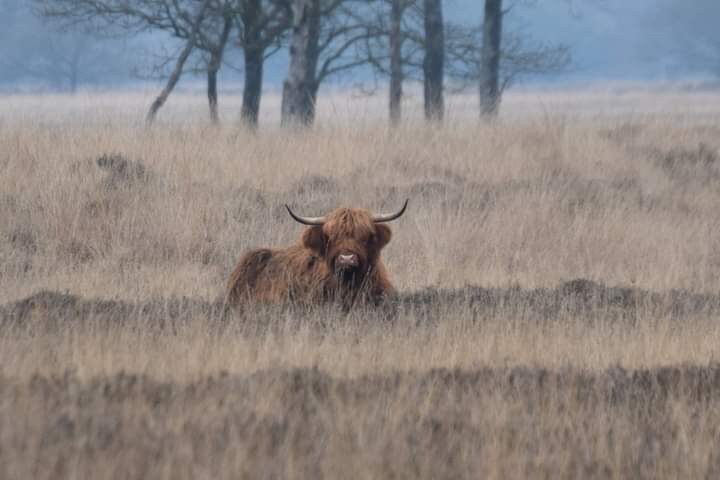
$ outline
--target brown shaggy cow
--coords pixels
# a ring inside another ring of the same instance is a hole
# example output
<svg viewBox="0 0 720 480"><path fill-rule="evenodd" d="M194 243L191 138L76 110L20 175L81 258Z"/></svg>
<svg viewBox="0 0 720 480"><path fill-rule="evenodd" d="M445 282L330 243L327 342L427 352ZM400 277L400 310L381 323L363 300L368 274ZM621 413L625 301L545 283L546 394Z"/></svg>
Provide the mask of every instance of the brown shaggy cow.
<svg viewBox="0 0 720 480"><path fill-rule="evenodd" d="M309 226L303 233L299 244L283 249L260 248L246 253L241 259L231 275L228 285L227 302L233 306L252 302L277 303L290 301L308 304L329 301L339 301L346 309L358 302L368 302L378 304L386 297L395 292L380 256L380 250L391 240L391 229L382 223L397 219L404 213L408 203L407 199L401 210L392 214L372 215L369 211L362 209L339 208L324 217L300 217L285 205L292 219Z"/></svg>

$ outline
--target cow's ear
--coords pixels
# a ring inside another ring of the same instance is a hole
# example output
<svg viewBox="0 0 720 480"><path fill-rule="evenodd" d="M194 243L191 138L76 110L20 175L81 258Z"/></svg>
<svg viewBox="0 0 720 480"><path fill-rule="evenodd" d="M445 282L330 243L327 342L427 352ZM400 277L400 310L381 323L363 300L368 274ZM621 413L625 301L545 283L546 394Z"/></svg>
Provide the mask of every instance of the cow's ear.
<svg viewBox="0 0 720 480"><path fill-rule="evenodd" d="M382 248L389 243L392 237L392 233L391 228L387 226L382 224L377 224L375 227L376 231L375 236L375 240L378 250Z"/></svg>
<svg viewBox="0 0 720 480"><path fill-rule="evenodd" d="M323 254L325 249L326 243L325 236L320 226L315 226L309 228L305 230L302 236L302 242L305 247L316 251L321 254Z"/></svg>

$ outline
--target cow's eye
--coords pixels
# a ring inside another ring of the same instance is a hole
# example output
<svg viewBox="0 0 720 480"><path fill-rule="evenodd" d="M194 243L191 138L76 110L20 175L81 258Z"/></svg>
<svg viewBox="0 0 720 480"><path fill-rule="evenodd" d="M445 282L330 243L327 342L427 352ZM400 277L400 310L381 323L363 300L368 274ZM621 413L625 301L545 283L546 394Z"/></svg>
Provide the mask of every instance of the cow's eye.
<svg viewBox="0 0 720 480"><path fill-rule="evenodd" d="M370 244L375 242L375 235L370 235L366 238L365 242L366 244Z"/></svg>

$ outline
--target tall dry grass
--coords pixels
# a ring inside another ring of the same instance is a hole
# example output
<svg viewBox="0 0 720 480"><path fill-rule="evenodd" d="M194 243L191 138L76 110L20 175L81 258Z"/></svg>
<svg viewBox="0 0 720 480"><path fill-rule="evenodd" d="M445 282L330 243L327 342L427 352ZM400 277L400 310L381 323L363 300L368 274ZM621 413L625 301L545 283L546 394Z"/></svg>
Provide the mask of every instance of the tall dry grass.
<svg viewBox="0 0 720 480"><path fill-rule="evenodd" d="M318 130L302 135L287 135L271 127L255 136L238 130L231 122L216 131L197 121L165 124L146 132L130 113L104 113L84 104L58 112L32 98L12 101L0 132L2 176L0 209L4 241L0 302L20 298L43 287L98 297L145 298L156 295L188 295L210 299L220 294L225 275L241 251L251 245L277 245L295 241L302 229L281 211L285 201L310 214L345 205L392 210L406 197L412 198L410 214L395 225L396 237L384 254L400 290L436 285L449 287L467 284L543 286L578 277L657 290L676 288L715 292L719 288L718 264L717 117L669 115L665 118L632 114L618 118L585 119L566 113L489 126L458 120L443 129L428 129L415 122L395 132L387 132L380 115L359 118L355 128L334 127L321 118ZM114 153L140 163L148 170L148 179L126 179L96 165L99 156Z"/></svg>
<svg viewBox="0 0 720 480"><path fill-rule="evenodd" d="M428 128L416 118L413 98L408 106L410 118L399 130L387 130L380 101L331 96L321 105L317 129L291 134L274 127L277 98L265 102L265 126L255 135L237 128L230 113L238 99L225 99L225 123L218 129L208 127L201 97L175 98L157 126L147 131L140 122L146 98L132 94L3 98L0 121L0 473L6 478L221 478L549 477L713 477L720 467L718 429L720 310L720 116L716 95L677 93L572 94L524 92L508 97L500 123L478 124L468 98L451 98L448 123L442 128ZM393 225L395 237L382 254L402 298L396 311L354 311L347 317L331 307L310 311L281 308L227 315L217 303L231 268L246 247L296 242L303 228L286 217L284 202L311 216L345 204L389 211L410 197L410 211ZM458 290L469 284L493 290Z"/></svg>

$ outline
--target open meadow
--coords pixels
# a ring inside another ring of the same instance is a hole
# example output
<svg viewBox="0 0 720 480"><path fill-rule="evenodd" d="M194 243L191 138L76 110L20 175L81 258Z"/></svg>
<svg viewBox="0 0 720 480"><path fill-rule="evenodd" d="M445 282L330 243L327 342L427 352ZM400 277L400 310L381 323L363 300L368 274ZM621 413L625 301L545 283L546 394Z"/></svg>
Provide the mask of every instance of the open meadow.
<svg viewBox="0 0 720 480"><path fill-rule="evenodd" d="M287 478L720 478L720 92L610 91L600 92L519 91L508 94L498 123L480 124L474 96L451 97L444 127L423 125L417 97L405 107L409 118L399 129L388 129L383 98L358 98L338 93L321 97L317 126L308 132L285 132L278 127L279 100L270 94L264 101L261 128L254 134L238 128L238 98L221 96L222 126L209 127L203 96L174 95L151 130L142 120L150 96L134 93L0 97L0 478L184 479ZM341 312L338 308L268 307L233 313L222 304L226 280L242 252L253 246L286 246L298 240L303 228L287 216L285 202L304 215L321 215L341 205L394 211L409 197L408 213L391 225L394 235L382 255L399 294L388 307Z"/></svg>

